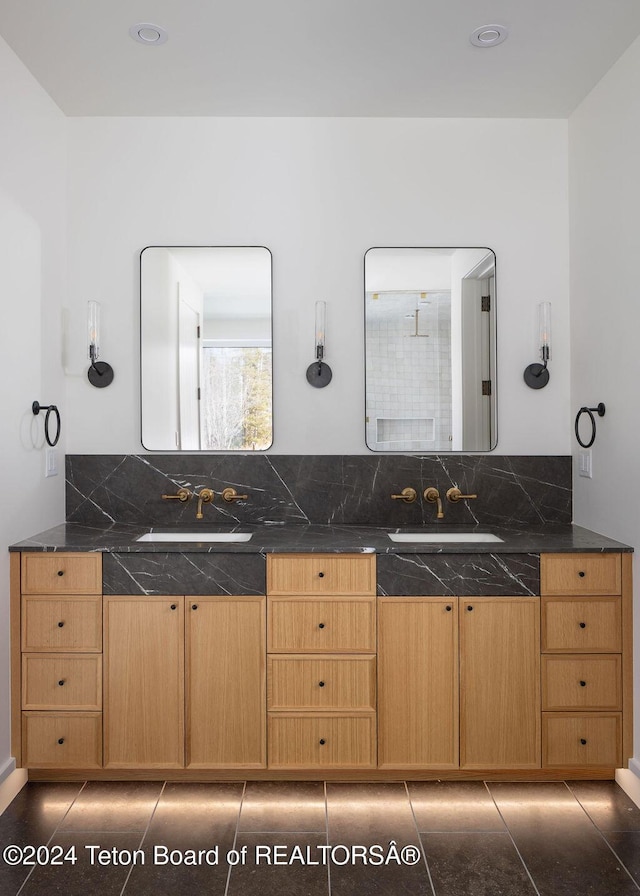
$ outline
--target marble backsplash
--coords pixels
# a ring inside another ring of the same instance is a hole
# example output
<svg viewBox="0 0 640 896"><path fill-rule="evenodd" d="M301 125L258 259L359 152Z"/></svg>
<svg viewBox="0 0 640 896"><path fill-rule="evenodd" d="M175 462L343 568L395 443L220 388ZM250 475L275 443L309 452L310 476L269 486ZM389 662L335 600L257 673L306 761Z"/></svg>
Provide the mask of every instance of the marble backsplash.
<svg viewBox="0 0 640 896"><path fill-rule="evenodd" d="M572 516L571 456L413 455L150 455L67 455L66 460L66 521L101 526L119 523L147 526L194 527L196 503L162 500L162 494L174 494L181 486L197 492L206 487L215 491L215 502L204 506L204 525L223 526L249 524L320 524L395 527L501 526L515 529L570 524ZM449 486L457 486L465 493L477 493L477 499L453 504L444 501L445 520L436 521L436 506L421 499L423 490L432 485L438 488L443 498ZM412 505L390 498L409 485L417 490L420 498ZM231 486L248 499L226 504L219 495L224 487Z"/></svg>

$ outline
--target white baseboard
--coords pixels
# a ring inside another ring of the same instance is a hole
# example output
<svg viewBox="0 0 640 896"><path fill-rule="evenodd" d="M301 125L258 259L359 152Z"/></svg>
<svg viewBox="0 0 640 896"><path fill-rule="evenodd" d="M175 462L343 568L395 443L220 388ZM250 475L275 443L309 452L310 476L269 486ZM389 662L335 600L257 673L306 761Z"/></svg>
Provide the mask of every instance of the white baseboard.
<svg viewBox="0 0 640 896"><path fill-rule="evenodd" d="M615 780L635 804L640 807L640 761L636 759L631 759L629 765L629 769L616 769Z"/></svg>
<svg viewBox="0 0 640 896"><path fill-rule="evenodd" d="M0 814L3 812L27 782L28 778L28 774L26 769L14 769L0 784Z"/></svg>

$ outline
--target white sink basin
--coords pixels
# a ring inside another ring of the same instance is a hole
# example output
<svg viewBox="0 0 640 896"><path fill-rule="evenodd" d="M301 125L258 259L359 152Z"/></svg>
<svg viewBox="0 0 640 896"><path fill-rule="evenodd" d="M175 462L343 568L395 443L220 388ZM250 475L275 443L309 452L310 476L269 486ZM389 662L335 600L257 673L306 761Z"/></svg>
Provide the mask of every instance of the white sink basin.
<svg viewBox="0 0 640 896"><path fill-rule="evenodd" d="M251 538L253 533L244 533L238 532L226 533L198 532L189 531L181 532L169 532L157 531L146 533L135 540L139 542L167 543L194 542L223 543L237 543L248 542Z"/></svg>
<svg viewBox="0 0 640 896"><path fill-rule="evenodd" d="M498 543L503 542L503 539L491 533L482 532L474 533L387 533L389 538L394 542L409 543Z"/></svg>

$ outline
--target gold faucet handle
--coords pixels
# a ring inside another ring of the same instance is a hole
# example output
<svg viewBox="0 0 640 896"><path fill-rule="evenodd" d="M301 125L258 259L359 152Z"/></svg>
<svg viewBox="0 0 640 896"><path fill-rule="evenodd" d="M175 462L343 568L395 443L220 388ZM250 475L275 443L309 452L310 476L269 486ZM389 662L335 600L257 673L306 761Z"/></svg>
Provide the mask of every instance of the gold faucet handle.
<svg viewBox="0 0 640 896"><path fill-rule="evenodd" d="M163 500L178 500L184 503L190 500L192 496L192 494L190 490L186 488L180 488L176 494L169 495L165 494L161 496Z"/></svg>
<svg viewBox="0 0 640 896"><path fill-rule="evenodd" d="M452 503L456 503L462 500L476 499L479 496L476 494L462 494L459 488L453 487L448 490L446 494L446 498Z"/></svg>
<svg viewBox="0 0 640 896"><path fill-rule="evenodd" d="M391 494L391 499L404 501L406 503L413 503L417 497L417 493L415 489L411 487L405 487L400 494Z"/></svg>
<svg viewBox="0 0 640 896"><path fill-rule="evenodd" d="M237 500L247 500L249 495L243 494L238 494L234 488L230 487L227 487L222 491L221 496L225 502L230 503Z"/></svg>

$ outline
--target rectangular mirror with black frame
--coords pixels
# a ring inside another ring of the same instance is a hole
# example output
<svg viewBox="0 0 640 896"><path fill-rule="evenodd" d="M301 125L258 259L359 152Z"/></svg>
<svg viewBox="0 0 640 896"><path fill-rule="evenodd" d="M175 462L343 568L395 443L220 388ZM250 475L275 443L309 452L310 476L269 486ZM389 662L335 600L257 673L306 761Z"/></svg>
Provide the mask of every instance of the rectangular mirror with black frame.
<svg viewBox="0 0 640 896"><path fill-rule="evenodd" d="M394 248L374 247L365 252L365 316L366 443L370 450L383 452L426 453L489 451L497 444L495 252L485 247L414 247Z"/></svg>
<svg viewBox="0 0 640 896"><path fill-rule="evenodd" d="M145 449L161 451L261 451L269 448L273 440L272 405L272 258L268 248L251 246L215 247L183 247L149 246L141 254L141 438Z"/></svg>

